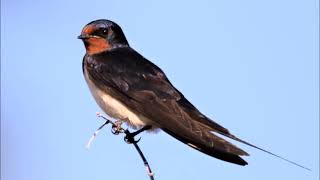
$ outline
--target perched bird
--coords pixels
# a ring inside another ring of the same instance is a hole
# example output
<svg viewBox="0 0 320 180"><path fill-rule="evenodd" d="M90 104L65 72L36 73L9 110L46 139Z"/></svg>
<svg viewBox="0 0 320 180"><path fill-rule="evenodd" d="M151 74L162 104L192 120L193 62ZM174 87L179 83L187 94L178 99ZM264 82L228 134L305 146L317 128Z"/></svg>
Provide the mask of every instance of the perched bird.
<svg viewBox="0 0 320 180"><path fill-rule="evenodd" d="M126 38L121 28L115 23L109 20L102 19L93 21L86 25L78 38L83 40L86 49L86 53L83 59L83 73L90 90L100 108L108 115L120 121L126 122L130 126L140 132L144 130L153 131L160 129L184 143L195 149L215 158L232 163L240 165L247 165L247 162L239 156L247 156L250 154L230 143L216 134L227 137L261 150L285 160L296 165L302 166L242 140L233 135L225 128L210 119L203 114L186 99L183 94L176 89L170 82L162 70L130 47Z"/></svg>

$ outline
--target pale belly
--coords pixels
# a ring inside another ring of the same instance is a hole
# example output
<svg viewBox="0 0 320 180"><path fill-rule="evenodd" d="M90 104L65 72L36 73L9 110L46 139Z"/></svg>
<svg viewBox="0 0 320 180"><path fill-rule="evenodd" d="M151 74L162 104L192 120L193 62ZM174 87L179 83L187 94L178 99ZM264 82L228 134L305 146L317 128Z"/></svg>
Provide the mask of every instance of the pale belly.
<svg viewBox="0 0 320 180"><path fill-rule="evenodd" d="M146 125L152 125L153 130L158 127L155 123L151 121L147 118L142 115L136 113L119 101L103 91L102 91L96 87L88 77L88 76L85 72L85 78L87 82L92 95L97 103L104 112L112 118L126 122L131 126L136 129L140 128Z"/></svg>

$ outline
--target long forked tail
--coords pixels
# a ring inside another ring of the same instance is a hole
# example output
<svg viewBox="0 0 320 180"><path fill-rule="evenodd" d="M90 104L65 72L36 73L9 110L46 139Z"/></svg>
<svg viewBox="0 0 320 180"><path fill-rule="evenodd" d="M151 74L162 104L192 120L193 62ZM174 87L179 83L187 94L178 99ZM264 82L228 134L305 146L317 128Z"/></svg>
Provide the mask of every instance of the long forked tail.
<svg viewBox="0 0 320 180"><path fill-rule="evenodd" d="M231 134L227 134L223 132L219 131L213 131L216 132L222 135L237 141L252 147L262 151L276 157L288 162L301 168L311 171L312 170L304 166L290 160L278 155L266 150L254 145L247 142L238 138L235 136Z"/></svg>

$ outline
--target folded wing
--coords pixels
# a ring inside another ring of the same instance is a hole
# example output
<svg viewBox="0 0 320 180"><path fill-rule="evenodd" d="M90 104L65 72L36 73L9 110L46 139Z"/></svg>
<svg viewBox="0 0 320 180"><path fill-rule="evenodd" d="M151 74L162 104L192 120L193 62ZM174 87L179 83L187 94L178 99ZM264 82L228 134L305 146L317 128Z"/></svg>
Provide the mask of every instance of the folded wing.
<svg viewBox="0 0 320 180"><path fill-rule="evenodd" d="M128 47L126 48L121 48L99 55L104 57L97 58L93 58L88 67L88 73L92 81L101 89L107 91L124 104L129 107L134 111L143 115L157 124L166 132L177 139L206 154L225 161L241 165L247 164L240 156L249 154L213 133L218 133L234 139L239 140L234 135L230 134L228 130L206 117L197 110L179 91L174 88L160 68L144 58L132 49Z"/></svg>

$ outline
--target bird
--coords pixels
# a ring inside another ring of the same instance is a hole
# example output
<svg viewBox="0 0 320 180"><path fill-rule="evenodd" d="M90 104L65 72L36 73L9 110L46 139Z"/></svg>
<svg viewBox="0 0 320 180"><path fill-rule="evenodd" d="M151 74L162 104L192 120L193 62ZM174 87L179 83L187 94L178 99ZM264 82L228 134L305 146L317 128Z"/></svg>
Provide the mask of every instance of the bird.
<svg viewBox="0 0 320 180"><path fill-rule="evenodd" d="M111 20L103 19L99 19L91 22L84 26L78 38L82 40L86 49L86 53L83 58L82 68L85 80L96 102L105 113L119 122L125 122L132 128L137 130L135 135L143 131L155 132L161 130L189 146L209 156L231 163L243 166L248 164L242 157L250 155L246 152L223 138L226 137L260 150L282 159L305 169L305 167L271 152L249 143L235 136L228 130L200 112L169 80L165 74L160 68L140 54L130 46L120 26Z"/></svg>

